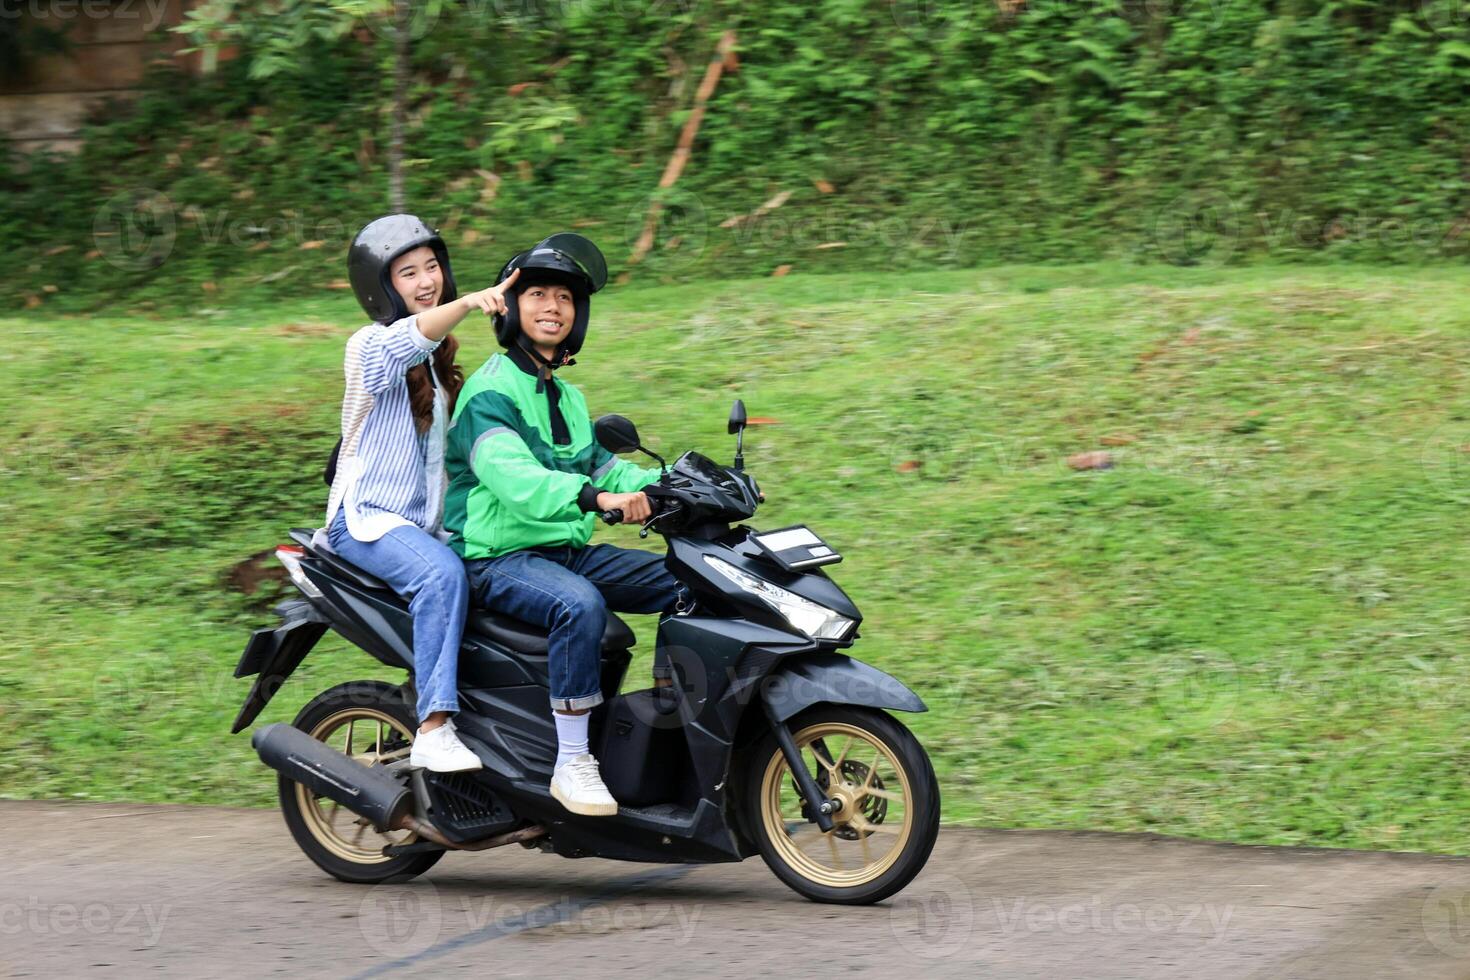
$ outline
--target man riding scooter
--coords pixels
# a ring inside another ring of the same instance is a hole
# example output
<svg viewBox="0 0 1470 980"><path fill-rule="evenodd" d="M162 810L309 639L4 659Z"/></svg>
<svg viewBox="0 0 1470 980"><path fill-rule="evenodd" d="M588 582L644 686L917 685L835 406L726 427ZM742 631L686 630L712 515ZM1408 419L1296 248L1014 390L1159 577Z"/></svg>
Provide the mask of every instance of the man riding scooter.
<svg viewBox="0 0 1470 980"><path fill-rule="evenodd" d="M593 243L576 234L557 234L512 258L500 272L499 283L520 272L506 298L506 311L495 317L497 338L507 353L497 354L467 380L459 396L447 440L445 461L449 484L443 524L451 533L450 547L466 560L473 601L547 630L551 701L559 741L550 792L570 812L594 816L616 814L618 805L607 790L588 744L588 712L604 700L600 690L600 644L608 612L659 613L673 609L683 589L655 553L589 543L598 512L621 510L624 522L643 522L652 512L643 488L659 479L659 472L617 459L594 441L585 400L577 388L561 380L556 371L572 364L587 335L591 295L607 283L606 261ZM656 683L669 684L670 668L664 663L654 667Z"/></svg>

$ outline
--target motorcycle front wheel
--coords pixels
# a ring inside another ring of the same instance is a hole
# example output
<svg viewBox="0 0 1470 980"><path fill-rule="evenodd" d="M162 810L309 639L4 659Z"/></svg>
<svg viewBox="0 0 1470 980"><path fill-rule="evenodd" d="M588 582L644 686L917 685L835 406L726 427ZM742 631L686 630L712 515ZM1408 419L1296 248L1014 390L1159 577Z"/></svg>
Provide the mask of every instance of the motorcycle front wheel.
<svg viewBox="0 0 1470 980"><path fill-rule="evenodd" d="M304 786L283 776L279 777L279 800L287 826L303 852L324 871L343 881L369 884L410 879L430 869L444 854L443 850L389 857L381 852L386 845L416 842L418 836L408 831L378 832L370 822L328 798L314 795ZM381 765L408 756L417 726L412 707L402 701L398 689L378 681L354 681L323 691L299 712L292 725L367 766Z"/></svg>
<svg viewBox="0 0 1470 980"><path fill-rule="evenodd" d="M841 803L831 832L823 833L814 822L773 733L765 734L746 758L743 795L743 822L769 868L789 887L812 901L841 904L871 904L897 893L921 871L937 839L940 811L939 786L926 752L906 727L880 710L821 703L787 721L797 747L824 794Z"/></svg>

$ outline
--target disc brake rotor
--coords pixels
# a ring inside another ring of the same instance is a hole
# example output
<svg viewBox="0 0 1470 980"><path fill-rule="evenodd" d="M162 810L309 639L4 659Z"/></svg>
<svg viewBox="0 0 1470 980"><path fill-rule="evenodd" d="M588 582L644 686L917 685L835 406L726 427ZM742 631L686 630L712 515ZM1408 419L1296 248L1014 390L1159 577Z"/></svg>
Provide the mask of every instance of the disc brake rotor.
<svg viewBox="0 0 1470 980"><path fill-rule="evenodd" d="M886 788L881 776L874 774L868 783L870 767L863 763L845 759L838 768L843 782L851 786L869 788L881 791ZM859 813L868 824L882 824L887 814L888 800L876 795L864 795L859 805ZM838 838L851 841L872 835L872 831L861 832L854 828L849 821L851 815L839 814L835 816L839 822L832 832ZM800 803L801 815L809 822L815 822L809 806L802 796L799 786L792 776L790 783L793 794ZM818 787L825 795L830 795L830 777L827 769L820 767L815 777Z"/></svg>
<svg viewBox="0 0 1470 980"><path fill-rule="evenodd" d="M881 790L885 788L881 777L874 773L869 781L870 767L865 764L851 760L844 760L839 767L843 781L854 786ZM881 824L886 816L888 801L875 795L864 795L860 801L859 811L868 824ZM835 835L846 840L857 840L864 836L871 836L872 831L860 832L853 827L850 822L845 822L834 830Z"/></svg>

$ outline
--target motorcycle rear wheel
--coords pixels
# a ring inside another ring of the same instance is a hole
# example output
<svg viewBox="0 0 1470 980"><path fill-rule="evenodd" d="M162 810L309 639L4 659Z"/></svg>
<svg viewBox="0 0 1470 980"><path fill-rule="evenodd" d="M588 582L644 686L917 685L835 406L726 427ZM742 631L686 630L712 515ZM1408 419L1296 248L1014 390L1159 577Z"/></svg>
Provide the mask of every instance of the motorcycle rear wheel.
<svg viewBox="0 0 1470 980"><path fill-rule="evenodd" d="M807 808L773 733L765 734L747 757L742 796L744 823L766 863L783 883L814 902L842 904L872 904L897 893L921 871L937 839L940 811L939 786L926 752L907 728L884 712L863 707L823 704L805 710L787 721L795 743L826 794L844 804L834 816L834 829L825 835L808 816Z"/></svg>
<svg viewBox="0 0 1470 980"><path fill-rule="evenodd" d="M381 851L385 845L415 842L417 835L403 830L380 834L369 822L327 798L315 796L300 784L281 775L277 792L287 827L304 853L323 870L342 881L368 884L407 880L428 871L443 855L443 850L387 858ZM412 707L403 702L397 688L378 681L353 681L325 690L300 710L292 725L367 765L379 765L408 754L417 725Z"/></svg>

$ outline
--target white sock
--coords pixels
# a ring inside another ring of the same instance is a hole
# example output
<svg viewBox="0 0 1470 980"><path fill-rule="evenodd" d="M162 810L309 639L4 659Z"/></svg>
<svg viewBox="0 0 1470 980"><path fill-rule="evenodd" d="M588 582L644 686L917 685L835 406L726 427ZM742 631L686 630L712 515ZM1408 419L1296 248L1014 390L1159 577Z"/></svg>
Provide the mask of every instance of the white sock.
<svg viewBox="0 0 1470 980"><path fill-rule="evenodd" d="M557 769L575 756L590 753L588 738L590 712L576 715L553 712L558 736L558 754L554 765Z"/></svg>

